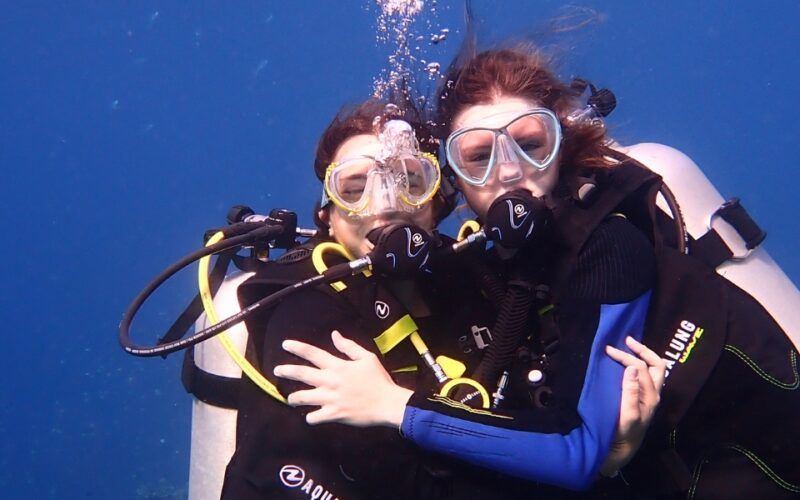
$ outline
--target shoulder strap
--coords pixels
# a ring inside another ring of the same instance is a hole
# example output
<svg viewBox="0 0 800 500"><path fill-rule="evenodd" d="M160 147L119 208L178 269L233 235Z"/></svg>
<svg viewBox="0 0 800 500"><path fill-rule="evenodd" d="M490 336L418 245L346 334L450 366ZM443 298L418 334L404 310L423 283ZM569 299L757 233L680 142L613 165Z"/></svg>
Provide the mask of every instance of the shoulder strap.
<svg viewBox="0 0 800 500"><path fill-rule="evenodd" d="M716 268L723 263L730 260L740 260L746 258L749 253L761 244L766 237L766 232L762 230L749 214L738 198L732 198L726 202L711 215L708 224L710 230L691 244L691 253L712 268ZM713 227L713 222L716 217L720 217L733 227L744 241L747 252L742 255L735 255L719 234Z"/></svg>
<svg viewBox="0 0 800 500"><path fill-rule="evenodd" d="M232 409L238 409L239 390L242 379L217 375L204 371L195 364L194 357L194 345L185 351L181 374L181 381L186 391L205 403L221 408Z"/></svg>
<svg viewBox="0 0 800 500"><path fill-rule="evenodd" d="M599 171L597 192L592 203L588 204L578 203L571 199L561 199L554 210L556 244L560 247L553 277L554 295L559 293L559 284L564 283L575 265L577 257L589 237L600 223L613 213L622 213L652 241L658 249L663 245L663 239L654 224L656 210L655 199L662 182L660 176L648 170L639 163L632 161L623 161L616 166Z"/></svg>

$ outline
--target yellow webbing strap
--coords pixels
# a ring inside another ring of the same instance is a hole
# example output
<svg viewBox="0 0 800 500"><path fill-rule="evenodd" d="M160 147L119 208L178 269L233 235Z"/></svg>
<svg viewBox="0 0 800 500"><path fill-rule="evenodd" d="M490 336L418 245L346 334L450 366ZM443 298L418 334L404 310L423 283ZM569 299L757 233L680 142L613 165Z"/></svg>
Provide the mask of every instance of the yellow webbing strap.
<svg viewBox="0 0 800 500"><path fill-rule="evenodd" d="M409 365L411 366L402 367L397 369L391 370L391 373L405 373L414 372L418 371L418 366L414 365Z"/></svg>
<svg viewBox="0 0 800 500"><path fill-rule="evenodd" d="M456 378L445 383L439 392L439 395L447 397L451 390L458 385L467 385L473 387L480 393L482 400L482 407L486 409L490 408L490 401L488 392L481 384L474 380L469 378Z"/></svg>
<svg viewBox="0 0 800 500"><path fill-rule="evenodd" d="M416 324L410 315L406 314L398 320L381 334L373 339L381 354L385 354L407 337L417 332L418 328ZM414 340L412 335L412 341Z"/></svg>
<svg viewBox="0 0 800 500"><path fill-rule="evenodd" d="M312 262L317 272L321 274L329 268L324 261L324 253L331 252L337 253L343 256L349 261L355 260L354 259L353 255L341 244L333 242L323 242L316 245L312 252ZM347 287L342 281L337 281L330 284L338 293ZM372 275L369 270L363 270L363 274L368 277Z"/></svg>
<svg viewBox="0 0 800 500"><path fill-rule="evenodd" d="M225 331L216 336L219 341L232 359L241 369L243 373L259 387L268 394L279 401L287 403L286 399L281 395L276 386L266 379L237 349L233 344ZM219 319L214 306L208 278L208 273L211 256L209 255L202 258L199 262L198 280L201 297L207 318L211 325L218 323ZM208 241L206 247L220 241L225 237L221 231L213 235Z"/></svg>
<svg viewBox="0 0 800 500"><path fill-rule="evenodd" d="M549 304L545 306L544 306L537 311L538 316L542 316L550 312L556 308L553 304Z"/></svg>
<svg viewBox="0 0 800 500"><path fill-rule="evenodd" d="M477 232L480 230L480 226L478 222L474 220L468 220L463 223L458 232L457 237L457 241L461 241L469 235L469 234Z"/></svg>

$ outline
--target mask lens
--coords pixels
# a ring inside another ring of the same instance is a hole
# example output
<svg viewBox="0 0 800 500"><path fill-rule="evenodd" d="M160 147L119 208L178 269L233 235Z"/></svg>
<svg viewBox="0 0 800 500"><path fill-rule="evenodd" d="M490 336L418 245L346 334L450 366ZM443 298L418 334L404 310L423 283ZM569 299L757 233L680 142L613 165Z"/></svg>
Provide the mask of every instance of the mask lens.
<svg viewBox="0 0 800 500"><path fill-rule="evenodd" d="M550 160L556 148L557 136L556 129L557 125L551 116L543 113L537 113L520 117L509 124L506 129L519 148L525 159L537 166L545 164Z"/></svg>
<svg viewBox="0 0 800 500"><path fill-rule="evenodd" d="M451 140L448 153L458 170L469 179L476 182L482 181L486 176L487 171L493 158L493 146L495 134L493 130L479 129L471 129L455 137Z"/></svg>
<svg viewBox="0 0 800 500"><path fill-rule="evenodd" d="M491 175L491 171L499 163L506 163L522 161L535 168L541 170L548 167L555 157L559 148L561 133L558 119L549 111L541 108L515 115L506 113L490 116L476 123L475 127L455 132L448 141L447 146L448 159L458 175L467 181L482 186Z"/></svg>
<svg viewBox="0 0 800 500"><path fill-rule="evenodd" d="M414 204L424 202L436 187L439 173L435 165L427 159L423 157L405 157L392 162L391 166L397 172L400 183L407 196L408 200Z"/></svg>
<svg viewBox="0 0 800 500"><path fill-rule="evenodd" d="M366 186L369 171L374 167L374 161L368 158L359 158L348 160L337 166L331 173L328 186L332 195L337 197L340 201L346 204L357 204L363 197Z"/></svg>

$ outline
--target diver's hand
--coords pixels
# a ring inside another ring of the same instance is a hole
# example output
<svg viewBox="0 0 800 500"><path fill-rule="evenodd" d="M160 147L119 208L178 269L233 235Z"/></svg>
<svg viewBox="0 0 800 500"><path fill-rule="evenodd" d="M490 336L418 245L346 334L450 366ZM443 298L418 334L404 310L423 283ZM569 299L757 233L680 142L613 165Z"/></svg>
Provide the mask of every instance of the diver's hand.
<svg viewBox="0 0 800 500"><path fill-rule="evenodd" d="M288 396L288 403L293 406L311 405L321 407L306 416L307 422L312 425L329 422L336 422L356 426L383 426L400 427L407 402L413 392L395 384L376 356L351 340L344 338L338 331L332 331L332 339L335 347L349 359L342 359L314 346L299 341L287 340L283 342L283 349L312 363L317 368L300 365L280 365L275 367L274 374L279 377L297 381L310 385L313 389L296 391Z"/></svg>
<svg viewBox="0 0 800 500"><path fill-rule="evenodd" d="M605 347L607 354L626 367L623 378L622 395L619 420L614 442L608 455L600 470L601 475L609 477L616 475L617 471L630 461L640 446L660 400L660 393L665 378L666 364L656 353L631 337L626 337L626 345L637 355L635 356L610 346Z"/></svg>

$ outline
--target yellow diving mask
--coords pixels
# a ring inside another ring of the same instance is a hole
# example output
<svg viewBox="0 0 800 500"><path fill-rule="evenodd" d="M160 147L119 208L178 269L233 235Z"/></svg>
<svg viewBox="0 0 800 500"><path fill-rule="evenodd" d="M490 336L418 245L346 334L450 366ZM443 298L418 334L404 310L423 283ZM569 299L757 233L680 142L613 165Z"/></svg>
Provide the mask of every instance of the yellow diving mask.
<svg viewBox="0 0 800 500"><path fill-rule="evenodd" d="M377 156L358 156L344 159L329 165L326 171L321 207L325 207L331 202L352 216L368 217L391 212L414 212L434 197L441 183L441 174L438 162L434 155L419 151L417 142L410 125L402 120L391 120L385 124L379 138L382 144L381 154Z"/></svg>

